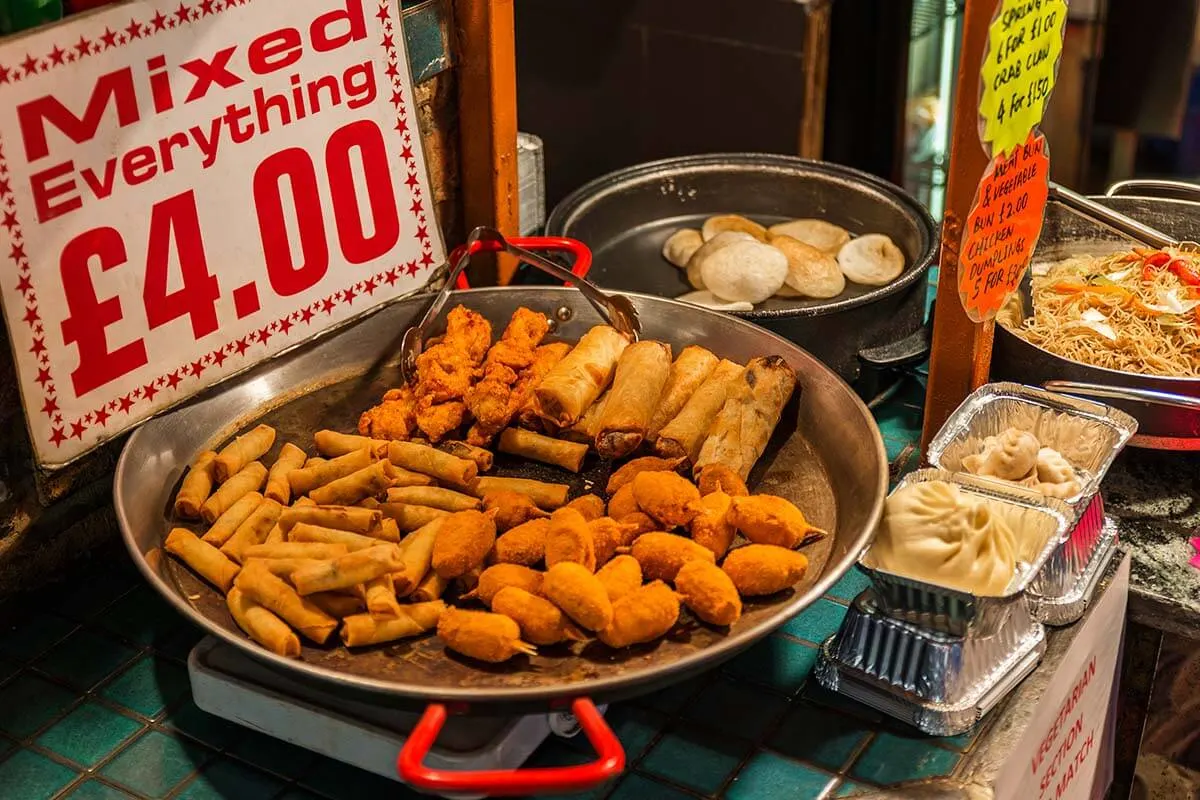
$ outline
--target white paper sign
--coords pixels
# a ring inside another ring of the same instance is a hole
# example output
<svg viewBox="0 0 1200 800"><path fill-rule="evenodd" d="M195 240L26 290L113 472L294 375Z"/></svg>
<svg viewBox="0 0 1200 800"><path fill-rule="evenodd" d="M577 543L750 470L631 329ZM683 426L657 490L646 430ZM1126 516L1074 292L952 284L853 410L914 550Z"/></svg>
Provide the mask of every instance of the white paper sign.
<svg viewBox="0 0 1200 800"><path fill-rule="evenodd" d="M1130 560L1125 556L1106 592L1093 607L1044 694L1037 711L994 785L997 800L1083 800L1103 793L1111 770L1101 767L1111 763L1111 754L1103 751L1113 743L1106 735L1111 696L1116 676L1128 595Z"/></svg>
<svg viewBox="0 0 1200 800"><path fill-rule="evenodd" d="M38 462L63 464L132 425L250 365L423 284L445 257L430 202L396 0L155 0L123 4L0 43L0 292Z"/></svg>

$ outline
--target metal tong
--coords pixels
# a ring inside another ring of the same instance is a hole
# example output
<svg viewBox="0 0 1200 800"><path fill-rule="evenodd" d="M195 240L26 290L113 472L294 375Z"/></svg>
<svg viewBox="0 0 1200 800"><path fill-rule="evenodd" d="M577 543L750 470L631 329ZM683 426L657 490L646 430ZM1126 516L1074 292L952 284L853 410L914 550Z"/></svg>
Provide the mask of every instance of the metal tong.
<svg viewBox="0 0 1200 800"><path fill-rule="evenodd" d="M430 330L439 317L461 275L469 263L472 255L479 252L506 252L578 289L609 325L636 342L642 329L637 312L631 301L623 295L603 293L592 283L536 252L517 245L514 241L545 249L560 249L552 242L548 248L536 237L508 241L497 229L481 226L471 231L464 245L455 252L459 254L448 274L444 284L419 322L404 333L400 348L401 353L400 366L404 380L411 383L415 380L417 359L430 335Z"/></svg>
<svg viewBox="0 0 1200 800"><path fill-rule="evenodd" d="M1132 218L1118 212L1102 204L1051 181L1049 185L1049 199L1059 203L1079 215L1144 245L1158 249L1169 247L1178 248L1184 243Z"/></svg>

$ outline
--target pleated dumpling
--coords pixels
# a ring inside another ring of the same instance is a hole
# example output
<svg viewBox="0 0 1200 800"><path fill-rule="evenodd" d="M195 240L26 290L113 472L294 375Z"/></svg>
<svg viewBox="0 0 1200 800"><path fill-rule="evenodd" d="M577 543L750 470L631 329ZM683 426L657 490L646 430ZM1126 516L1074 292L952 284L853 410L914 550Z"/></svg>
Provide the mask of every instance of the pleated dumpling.
<svg viewBox="0 0 1200 800"><path fill-rule="evenodd" d="M1055 449L1047 447L1041 447L1037 453L1036 458L1036 470L1039 481L1044 483L1061 484L1076 481L1076 473L1070 462Z"/></svg>
<svg viewBox="0 0 1200 800"><path fill-rule="evenodd" d="M978 474L1014 481L1019 481L1027 477L1034 471L1040 446L1036 436L1012 427L998 435L984 453Z"/></svg>
<svg viewBox="0 0 1200 800"><path fill-rule="evenodd" d="M883 524L866 560L870 565L891 573L982 596L1002 595L1014 575L1017 558L1016 538L1011 527L985 503L963 494L957 486L939 480L909 484L888 497Z"/></svg>

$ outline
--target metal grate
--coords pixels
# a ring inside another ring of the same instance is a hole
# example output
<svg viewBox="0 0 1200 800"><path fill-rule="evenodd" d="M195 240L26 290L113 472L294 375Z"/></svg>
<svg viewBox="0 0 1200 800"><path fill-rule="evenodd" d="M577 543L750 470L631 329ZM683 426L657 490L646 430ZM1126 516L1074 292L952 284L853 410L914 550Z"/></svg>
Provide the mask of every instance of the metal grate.
<svg viewBox="0 0 1200 800"><path fill-rule="evenodd" d="M918 39L942 28L945 20L961 16L964 10L965 0L915 0L912 18L911 34L913 39Z"/></svg>

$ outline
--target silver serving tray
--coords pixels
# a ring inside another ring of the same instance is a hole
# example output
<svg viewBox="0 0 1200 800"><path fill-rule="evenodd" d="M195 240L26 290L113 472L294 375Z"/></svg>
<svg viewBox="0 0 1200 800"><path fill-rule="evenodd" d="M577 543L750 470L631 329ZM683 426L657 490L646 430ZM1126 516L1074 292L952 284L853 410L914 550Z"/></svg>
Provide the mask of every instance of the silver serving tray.
<svg viewBox="0 0 1200 800"><path fill-rule="evenodd" d="M1045 624L1057 626L1069 625L1081 619L1091 600L1100 579L1118 549L1118 528L1114 520L1105 516L1102 495L1098 494L1084 511L1067 538L1054 552L1028 590L1029 597L1034 617Z"/></svg>

